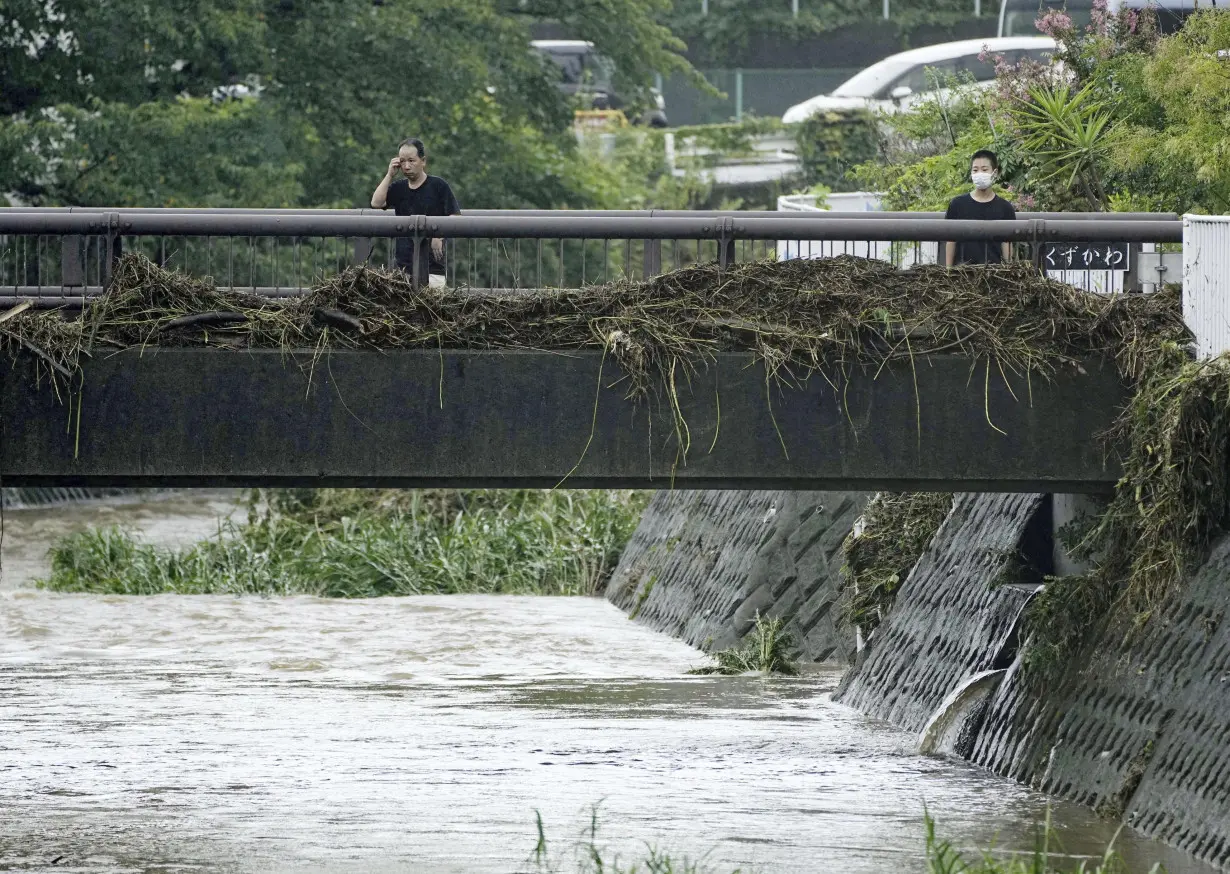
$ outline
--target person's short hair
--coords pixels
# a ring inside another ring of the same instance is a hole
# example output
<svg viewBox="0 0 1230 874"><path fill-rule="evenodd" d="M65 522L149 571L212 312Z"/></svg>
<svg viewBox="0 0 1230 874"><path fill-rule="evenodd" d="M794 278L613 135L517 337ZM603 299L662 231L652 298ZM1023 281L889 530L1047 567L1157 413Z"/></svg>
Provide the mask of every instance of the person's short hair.
<svg viewBox="0 0 1230 874"><path fill-rule="evenodd" d="M999 169L999 162L997 156L993 151L986 149L982 149L977 151L971 156L970 161L971 166L976 159L983 158L988 159L994 171Z"/></svg>
<svg viewBox="0 0 1230 874"><path fill-rule="evenodd" d="M412 146L416 149L419 157L423 159L427 157L425 147L422 141L417 138L412 137L402 140L399 144L399 150L403 147Z"/></svg>

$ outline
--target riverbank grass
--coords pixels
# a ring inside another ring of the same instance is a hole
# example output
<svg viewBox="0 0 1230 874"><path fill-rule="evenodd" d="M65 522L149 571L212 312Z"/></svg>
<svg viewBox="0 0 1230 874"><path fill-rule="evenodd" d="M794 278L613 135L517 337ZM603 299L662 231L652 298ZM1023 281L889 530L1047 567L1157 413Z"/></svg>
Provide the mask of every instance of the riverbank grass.
<svg viewBox="0 0 1230 874"><path fill-rule="evenodd" d="M556 842L548 840L541 812L535 811L537 841L527 863L528 874L753 874L743 869L714 869L700 860L695 860L648 845L631 860L622 858L599 839L599 807L595 805L591 807L588 825L581 836L570 845L563 845L567 861L555 852Z"/></svg>
<svg viewBox="0 0 1230 874"><path fill-rule="evenodd" d="M340 597L466 593L571 595L601 592L647 501L644 493L625 491L267 490L251 493L246 520L222 522L216 536L186 548L170 549L144 544L128 532L113 528L91 529L64 539L51 549L51 574L37 585L52 591L142 595L163 593L293 595Z"/></svg>
<svg viewBox="0 0 1230 874"><path fill-rule="evenodd" d="M1064 853L1048 807L1044 822L1039 824L1035 845L1032 851L1021 853L998 852L991 848L970 853L957 850L951 842L938 836L937 821L924 809L926 874L1129 874L1129 868L1115 848L1116 840L1112 840L1096 860L1074 860ZM593 806L586 829L573 843L560 845L548 839L541 813L535 813L537 842L527 862L528 874L718 874L718 870L697 861L648 845L631 860L620 857L600 840L598 808ZM752 874L744 869L722 869L722 874ZM1165 869L1157 863L1146 874L1165 874ZM828 870L820 860L815 870ZM563 858L556 850L562 846Z"/></svg>
<svg viewBox="0 0 1230 874"><path fill-rule="evenodd" d="M989 850L982 850L975 857L957 850L950 841L938 837L935 820L925 812L927 874L1130 874L1129 868L1115 849L1115 840L1111 841L1096 861L1082 860L1074 862L1062 854L1058 836L1052 824L1049 806L1044 821L1040 827L1033 852L1000 856ZM1165 868L1156 863L1147 874L1165 874Z"/></svg>

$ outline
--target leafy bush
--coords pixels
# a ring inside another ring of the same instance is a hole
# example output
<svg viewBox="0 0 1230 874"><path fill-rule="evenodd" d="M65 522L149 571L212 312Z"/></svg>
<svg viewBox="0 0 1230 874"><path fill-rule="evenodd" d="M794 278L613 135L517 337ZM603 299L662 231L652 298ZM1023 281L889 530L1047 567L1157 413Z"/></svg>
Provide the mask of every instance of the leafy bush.
<svg viewBox="0 0 1230 874"><path fill-rule="evenodd" d="M952 196L968 190L969 156L979 148L992 148L1001 159L1001 192L1020 207L1053 210L1145 210L1224 213L1230 210L1230 130L1225 123L1224 108L1230 100L1230 80L1218 52L1230 48L1230 17L1215 9L1191 15L1180 33L1161 37L1154 13L1148 9L1108 13L1102 3L1088 29L1078 29L1064 13L1054 9L1039 17L1038 26L1059 41L1058 66L1026 61L1014 65L996 57L996 84L990 91L958 86L945 101L927 101L908 112L883 119L885 131L878 156L865 160L851 175L862 186L885 191L888 210L942 210Z"/></svg>
<svg viewBox="0 0 1230 874"><path fill-rule="evenodd" d="M804 182L808 185L823 184L836 192L854 190L854 181L848 174L853 168L875 158L879 145L879 136L875 119L869 112L860 111L818 113L795 127L796 148L803 167Z"/></svg>

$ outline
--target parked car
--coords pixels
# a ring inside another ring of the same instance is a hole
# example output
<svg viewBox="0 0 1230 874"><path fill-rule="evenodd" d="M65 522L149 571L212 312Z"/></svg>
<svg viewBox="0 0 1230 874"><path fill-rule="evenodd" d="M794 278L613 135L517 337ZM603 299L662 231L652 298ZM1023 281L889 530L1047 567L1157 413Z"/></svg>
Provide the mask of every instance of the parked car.
<svg viewBox="0 0 1230 874"><path fill-rule="evenodd" d="M563 73L558 88L565 94L576 97L584 103L584 109L628 111L628 102L615 92L613 85L615 69L613 62L596 52L592 43L579 40L536 40L531 43L532 47L557 64ZM653 88L653 106L633 120L657 127L666 127L668 123L663 95Z"/></svg>
<svg viewBox="0 0 1230 874"><path fill-rule="evenodd" d="M886 58L861 71L829 94L817 96L789 108L781 119L785 123L798 123L819 112L835 110L866 109L891 113L913 105L938 93L937 85L950 75L971 77L977 83L989 83L994 80L994 62L983 53L1002 56L1012 64L1028 58L1045 62L1056 49L1055 40L1040 36L978 39L945 43L907 51Z"/></svg>
<svg viewBox="0 0 1230 874"><path fill-rule="evenodd" d="M1093 0L1001 0L998 33L999 37L1033 36L1039 33L1034 25L1042 10L1049 8L1059 9L1066 12L1078 28L1086 27L1092 20ZM1142 9L1148 6L1153 8L1158 17L1159 28L1162 33L1172 33L1181 29L1186 19L1198 7L1202 9L1222 8L1202 0L1198 5L1196 0L1106 0L1107 11L1114 14L1123 9Z"/></svg>

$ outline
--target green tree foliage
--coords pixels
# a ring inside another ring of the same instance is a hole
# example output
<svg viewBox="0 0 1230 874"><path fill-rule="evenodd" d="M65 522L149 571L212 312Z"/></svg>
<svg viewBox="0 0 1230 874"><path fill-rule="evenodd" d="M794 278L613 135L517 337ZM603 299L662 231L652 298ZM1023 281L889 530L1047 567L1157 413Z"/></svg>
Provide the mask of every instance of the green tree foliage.
<svg viewBox="0 0 1230 874"><path fill-rule="evenodd" d="M1178 35L1161 40L1155 53L1146 57L1132 76L1122 76L1123 132L1111 145L1111 162L1135 195L1154 207L1171 211L1230 212L1230 58L1217 56L1219 51L1230 52L1230 14L1210 11L1193 16Z"/></svg>
<svg viewBox="0 0 1230 874"><path fill-rule="evenodd" d="M620 94L634 101L647 99L656 72L664 76L681 72L698 83L704 81L681 55L686 47L684 41L673 32L670 16L677 0L604 0L585 2L574 0L500 0L498 7L506 14L529 20L556 22L573 38L589 40L616 65L615 87Z"/></svg>
<svg viewBox="0 0 1230 874"><path fill-rule="evenodd" d="M876 158L879 139L874 118L869 112L851 111L817 113L798 125L795 134L797 152L803 168L803 183L810 186L823 186L831 190L848 190L850 185L848 176L850 169Z"/></svg>
<svg viewBox="0 0 1230 874"><path fill-rule="evenodd" d="M18 194L38 204L70 204L115 206L284 207L303 202L303 156L291 153L286 127L267 104L256 101L215 102L206 98L185 98L136 104L106 103L92 97L86 106L61 105L52 116L41 113L22 114L0 123L0 161Z"/></svg>
<svg viewBox="0 0 1230 874"><path fill-rule="evenodd" d="M249 205L359 205L366 201L403 136L418 135L429 145L432 172L450 177L465 206L602 205L605 168L579 154L570 127L571 109L555 87L557 69L529 49L529 26L541 17L556 18L617 61L622 85L633 96L648 89L655 71L689 70L677 42L660 22L665 0L611 0L597 5L546 0L287 0L6 0L0 42L4 94L0 107L0 189L32 204Z"/></svg>
<svg viewBox="0 0 1230 874"><path fill-rule="evenodd" d="M0 116L64 105L86 106L92 97L129 105L177 97L182 93L204 95L216 86L268 71L265 0L7 0L0 7L0 80Z"/></svg>
<svg viewBox="0 0 1230 874"><path fill-rule="evenodd" d="M887 191L886 206L891 209L941 210L952 196L968 189L968 158L978 148L992 148L999 154L1005 194L1023 206L1057 210L1148 210L1225 213L1230 210L1230 60L1217 52L1230 50L1230 14L1211 10L1191 16L1182 32L1160 37L1152 11L1127 10L1112 16L1102 6L1088 29L1077 29L1062 12L1047 12L1039 25L1059 41L1061 67L1000 65L994 89L958 87L908 113L882 120L886 134L878 159L861 164L853 174L860 184Z"/></svg>

